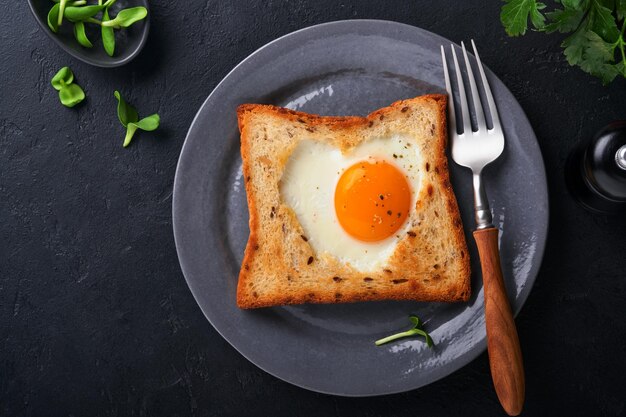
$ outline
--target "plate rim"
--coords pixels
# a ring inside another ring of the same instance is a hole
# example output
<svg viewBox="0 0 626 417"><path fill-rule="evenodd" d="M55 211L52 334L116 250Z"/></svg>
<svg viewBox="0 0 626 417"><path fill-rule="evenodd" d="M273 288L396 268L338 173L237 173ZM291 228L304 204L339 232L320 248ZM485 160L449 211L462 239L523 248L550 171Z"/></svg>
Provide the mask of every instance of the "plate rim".
<svg viewBox="0 0 626 417"><path fill-rule="evenodd" d="M289 37L304 32L322 29L328 26L360 24L384 25L395 26L408 30L418 30L440 39L444 45L450 43L460 47L457 43L435 33L417 26L390 20L378 19L349 19L345 20L336 20L308 26L285 34L261 46L248 55L230 70L214 87L198 109L190 125L180 152L176 168L173 186L172 207L172 223L174 239L179 263L186 283L200 309L207 320L222 338L247 360L260 369L278 379L307 390L324 394L348 397L370 397L395 394L414 390L433 383L456 372L474 360L486 350L486 337L477 342L473 349L457 360L458 367L450 372L439 375L426 383L417 385L413 387L388 390L384 392L363 394L332 392L290 380L259 364L238 348L214 323L201 306L200 296L188 276L188 271L181 255L181 247L182 235L178 226L179 196L181 169L183 163L183 156L191 145L189 140L191 133L201 114L214 95L233 73L264 50L271 47ZM528 299L542 266L550 227L550 216L549 191L543 155L533 128L524 110L506 85L501 82L505 92L511 95L519 107L523 118L532 131L540 159L537 164L546 193L545 206L545 239L538 241L535 254L537 261L537 271L525 281L531 286L526 294L519 298L519 306L514 312L514 318L518 315Z"/></svg>

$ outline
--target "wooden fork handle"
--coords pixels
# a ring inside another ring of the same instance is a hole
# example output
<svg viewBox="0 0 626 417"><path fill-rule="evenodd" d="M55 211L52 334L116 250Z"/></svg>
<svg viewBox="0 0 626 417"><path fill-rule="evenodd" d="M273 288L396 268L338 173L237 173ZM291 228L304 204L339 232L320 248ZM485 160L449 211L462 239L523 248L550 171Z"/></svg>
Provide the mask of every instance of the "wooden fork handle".
<svg viewBox="0 0 626 417"><path fill-rule="evenodd" d="M483 276L487 341L489 359L492 378L497 395L502 406L508 415L515 416L520 414L523 406L525 394L525 381L522 357L517 331L503 281L498 245L498 229L492 227L485 229L477 230L473 233L478 249Z"/></svg>

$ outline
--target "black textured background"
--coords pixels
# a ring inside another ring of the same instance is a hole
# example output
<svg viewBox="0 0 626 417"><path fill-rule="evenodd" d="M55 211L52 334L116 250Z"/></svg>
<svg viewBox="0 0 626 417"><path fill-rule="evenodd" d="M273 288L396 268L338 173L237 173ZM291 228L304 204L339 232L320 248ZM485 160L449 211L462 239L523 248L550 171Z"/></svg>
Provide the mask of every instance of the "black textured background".
<svg viewBox="0 0 626 417"><path fill-rule="evenodd" d="M522 105L536 131L545 160L550 190L550 232L544 262L532 293L517 320L526 365L527 397L524 416L626 415L626 219L590 215L574 204L564 187L563 164L575 141L586 138L609 121L626 117L626 79L607 87L566 63L559 47L561 36L530 33L522 38L508 39L498 21L500 1L268 1L151 1L151 32L146 48L135 61L117 70L91 67L66 55L38 28L25 0L5 2L0 18L0 416L472 416L503 415L492 387L486 354L448 377L416 391L386 397L350 399L307 392L269 376L244 359L213 330L194 301L179 268L172 234L171 213L172 184L177 160L189 124L203 100L232 67L256 49L279 36L316 23L353 18L388 19L419 26L455 41L476 38L484 62L504 81ZM143 114L160 113L163 126L155 133L139 133L131 147L122 149L123 130L116 119L113 89L119 89ZM74 110L62 107L48 80L63 65L70 65L88 98Z"/></svg>

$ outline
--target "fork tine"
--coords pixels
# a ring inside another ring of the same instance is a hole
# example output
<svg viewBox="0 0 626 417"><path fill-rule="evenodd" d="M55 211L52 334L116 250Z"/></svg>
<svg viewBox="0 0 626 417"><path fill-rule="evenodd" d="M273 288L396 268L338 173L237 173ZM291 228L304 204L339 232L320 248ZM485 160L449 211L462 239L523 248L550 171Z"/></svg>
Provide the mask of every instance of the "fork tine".
<svg viewBox="0 0 626 417"><path fill-rule="evenodd" d="M483 66L473 39L471 41L475 57L477 61L478 67L483 85L486 95L493 125L492 129L501 130L501 126L497 109L490 87L484 72Z"/></svg>
<svg viewBox="0 0 626 417"><path fill-rule="evenodd" d="M444 73L445 85L448 96L448 111L450 116L449 121L449 126L451 133L457 134L456 122L455 109L453 100L453 96L447 63L447 61L445 53L445 49L443 45L441 45L441 51Z"/></svg>
<svg viewBox="0 0 626 417"><path fill-rule="evenodd" d="M469 134L472 132L471 125L471 118L467 101L463 79L459 66L457 57L454 46L451 45L452 54L457 78L457 82L459 90L459 95L461 103L461 117L463 124L463 134Z"/></svg>
<svg viewBox="0 0 626 417"><path fill-rule="evenodd" d="M486 123L484 114L477 88L476 82L471 65L469 60L464 42L461 42L462 49L467 70L468 78L470 85L473 104L477 122L477 130L482 131L486 129Z"/></svg>

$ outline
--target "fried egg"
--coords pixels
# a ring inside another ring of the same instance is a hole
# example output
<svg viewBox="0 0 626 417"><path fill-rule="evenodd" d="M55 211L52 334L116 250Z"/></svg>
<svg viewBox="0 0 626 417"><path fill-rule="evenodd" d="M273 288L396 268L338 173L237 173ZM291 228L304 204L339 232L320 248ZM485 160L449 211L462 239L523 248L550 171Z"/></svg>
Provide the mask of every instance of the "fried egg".
<svg viewBox="0 0 626 417"><path fill-rule="evenodd" d="M301 141L290 155L280 183L280 190L284 203L293 210L313 250L320 256L331 256L359 271L372 271L384 266L398 242L406 233L410 226L422 180L422 156L410 136L394 135L389 137L370 139L345 152L329 144L310 140Z"/></svg>

